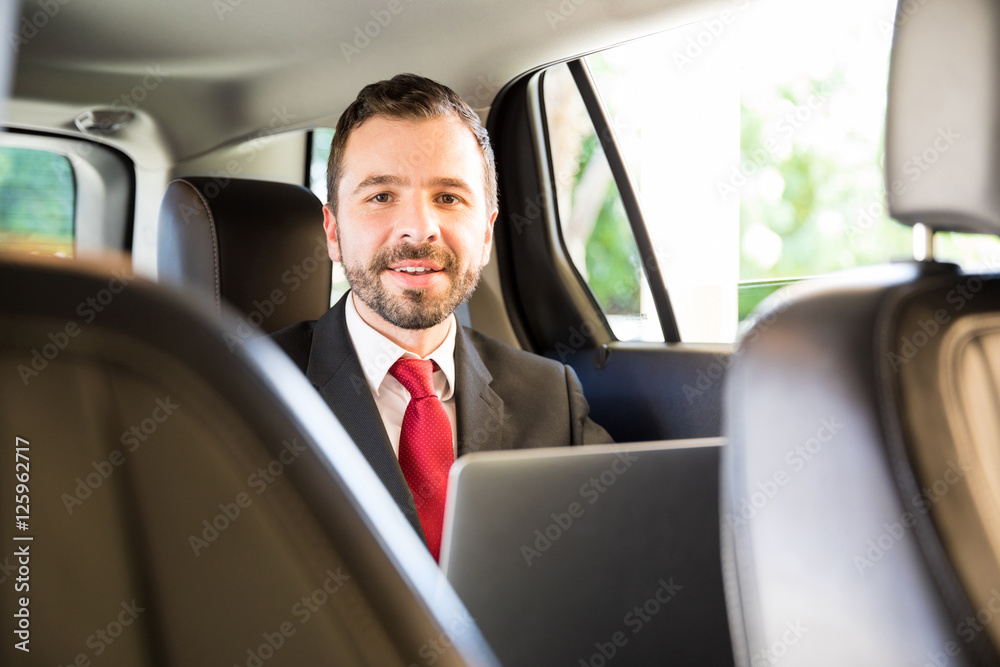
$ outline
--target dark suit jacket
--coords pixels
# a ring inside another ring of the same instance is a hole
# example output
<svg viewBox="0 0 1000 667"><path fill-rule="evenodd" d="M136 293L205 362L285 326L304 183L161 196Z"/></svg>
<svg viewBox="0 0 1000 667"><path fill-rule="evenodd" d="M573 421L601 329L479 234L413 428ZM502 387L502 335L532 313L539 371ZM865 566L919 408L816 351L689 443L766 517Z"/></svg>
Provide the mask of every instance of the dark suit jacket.
<svg viewBox="0 0 1000 667"><path fill-rule="evenodd" d="M589 407L574 369L559 362L519 350L476 332L458 327L455 347L458 456L471 452L613 442L607 432L588 418ZM345 306L349 292L318 320L298 323L271 335L321 394L419 534L422 534L413 497L403 475L352 344L346 327Z"/></svg>

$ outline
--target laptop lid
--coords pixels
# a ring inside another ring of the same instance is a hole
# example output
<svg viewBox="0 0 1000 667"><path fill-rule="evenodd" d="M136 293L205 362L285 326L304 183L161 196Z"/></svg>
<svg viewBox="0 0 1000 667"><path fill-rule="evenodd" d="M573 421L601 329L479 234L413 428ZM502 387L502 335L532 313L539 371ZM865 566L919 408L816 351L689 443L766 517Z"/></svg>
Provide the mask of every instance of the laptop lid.
<svg viewBox="0 0 1000 667"><path fill-rule="evenodd" d="M510 665L568 665L733 664L721 573L718 483L721 438L476 453L461 457L451 469L440 565L503 664Z"/></svg>

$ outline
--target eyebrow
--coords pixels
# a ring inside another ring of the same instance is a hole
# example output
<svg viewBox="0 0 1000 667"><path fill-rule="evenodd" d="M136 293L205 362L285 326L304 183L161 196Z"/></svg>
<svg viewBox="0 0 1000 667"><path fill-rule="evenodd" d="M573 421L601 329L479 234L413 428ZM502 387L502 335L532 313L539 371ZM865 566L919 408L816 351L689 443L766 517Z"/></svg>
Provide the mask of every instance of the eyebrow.
<svg viewBox="0 0 1000 667"><path fill-rule="evenodd" d="M386 174L369 176L360 182L352 194L357 194L362 191L372 187L389 185L387 186L405 187L410 185L410 181L399 176ZM472 194L473 190L466 181L460 178L450 177L440 177L432 180L431 185L435 187L440 187L458 189L470 194Z"/></svg>
<svg viewBox="0 0 1000 667"><path fill-rule="evenodd" d="M357 194L363 190L375 186L390 185L399 187L409 185L409 181L398 176L390 175L374 175L366 178L358 184L353 194Z"/></svg>
<svg viewBox="0 0 1000 667"><path fill-rule="evenodd" d="M458 189L465 191L467 193L472 194L473 190L465 180L458 178L441 177L433 180L432 185L439 187Z"/></svg>

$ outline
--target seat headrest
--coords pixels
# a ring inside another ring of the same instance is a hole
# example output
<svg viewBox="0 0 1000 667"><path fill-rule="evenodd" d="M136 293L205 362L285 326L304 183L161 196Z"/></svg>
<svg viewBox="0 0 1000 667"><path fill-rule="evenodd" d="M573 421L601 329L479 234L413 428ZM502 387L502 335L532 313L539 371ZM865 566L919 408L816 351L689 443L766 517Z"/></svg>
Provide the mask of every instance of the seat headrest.
<svg viewBox="0 0 1000 667"><path fill-rule="evenodd" d="M1000 96L996 87L1000 77L1000 3L996 0L950 0L938 2L900 0L897 10L890 68L886 122L886 184L889 214L904 224L924 223L936 230L1000 234Z"/></svg>
<svg viewBox="0 0 1000 667"><path fill-rule="evenodd" d="M239 179L224 181L210 177L188 177L172 181L168 186L160 209L157 250L157 277L160 282L186 291L201 293L219 309L222 301L230 302L252 324L269 333L299 321L319 318L330 305L331 269L323 226L322 204L307 188L291 184Z"/></svg>

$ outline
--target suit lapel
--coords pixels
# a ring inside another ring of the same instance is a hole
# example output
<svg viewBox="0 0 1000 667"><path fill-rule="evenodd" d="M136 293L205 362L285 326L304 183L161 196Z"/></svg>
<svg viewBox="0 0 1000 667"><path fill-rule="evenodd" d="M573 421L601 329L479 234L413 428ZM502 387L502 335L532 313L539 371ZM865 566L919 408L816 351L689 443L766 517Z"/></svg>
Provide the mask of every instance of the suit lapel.
<svg viewBox="0 0 1000 667"><path fill-rule="evenodd" d="M455 350L456 360L456 403L458 443L458 456L477 451L501 450L503 443L504 402L489 386L493 378L468 335L460 325L457 330Z"/></svg>
<svg viewBox="0 0 1000 667"><path fill-rule="evenodd" d="M412 494L400 469L377 408L350 339L346 324L345 309L349 292L318 320L314 329L306 375L325 400L418 533L423 535Z"/></svg>

